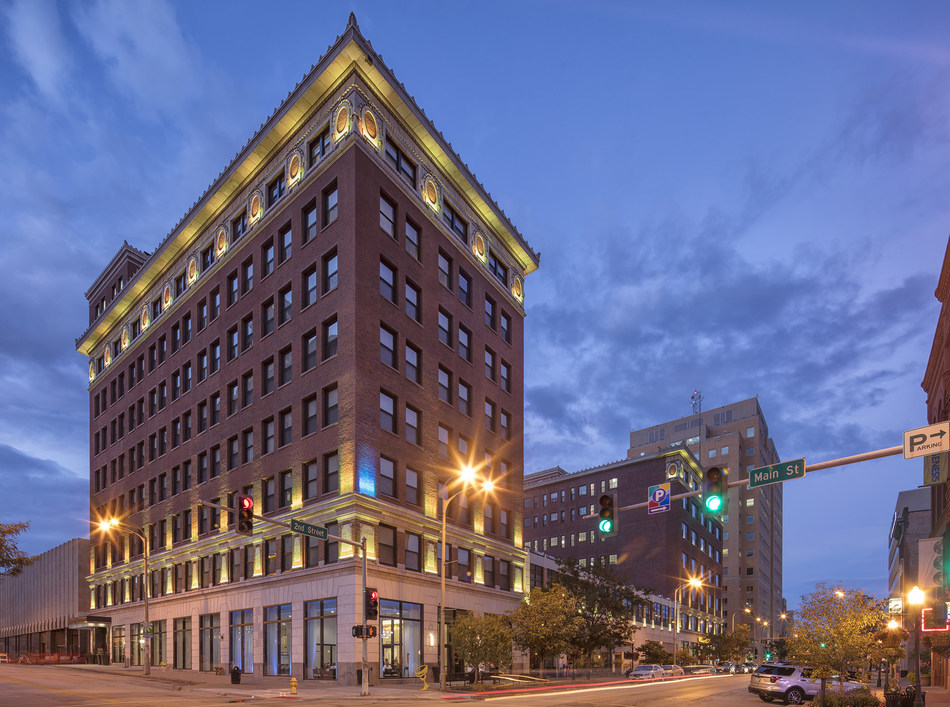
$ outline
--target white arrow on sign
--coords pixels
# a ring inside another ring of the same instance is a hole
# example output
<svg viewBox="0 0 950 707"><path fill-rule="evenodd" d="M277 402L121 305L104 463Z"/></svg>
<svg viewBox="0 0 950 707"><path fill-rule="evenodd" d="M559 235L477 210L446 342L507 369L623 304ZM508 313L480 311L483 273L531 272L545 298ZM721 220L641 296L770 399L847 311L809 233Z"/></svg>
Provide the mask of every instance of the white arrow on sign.
<svg viewBox="0 0 950 707"><path fill-rule="evenodd" d="M905 459L910 459L936 453L950 450L950 422L941 422L925 427L905 431L903 437L903 455Z"/></svg>

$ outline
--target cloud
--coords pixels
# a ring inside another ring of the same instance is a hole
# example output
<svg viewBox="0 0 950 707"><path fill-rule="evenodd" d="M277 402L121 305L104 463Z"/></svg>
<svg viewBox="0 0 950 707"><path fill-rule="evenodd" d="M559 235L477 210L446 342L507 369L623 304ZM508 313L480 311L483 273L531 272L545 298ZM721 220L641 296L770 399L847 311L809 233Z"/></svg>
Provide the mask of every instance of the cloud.
<svg viewBox="0 0 950 707"><path fill-rule="evenodd" d="M89 529L88 517L89 487L88 478L77 476L52 461L31 456L12 446L0 444L0 472L4 480L6 498L16 500L16 508L8 507L3 516L3 522L30 522L30 528L17 539L20 549L30 554L39 554L73 537L88 537Z"/></svg>
<svg viewBox="0 0 950 707"><path fill-rule="evenodd" d="M58 103L68 76L71 58L54 2L50 0L20 0L8 6L6 14L7 40L17 61L39 91L48 101Z"/></svg>

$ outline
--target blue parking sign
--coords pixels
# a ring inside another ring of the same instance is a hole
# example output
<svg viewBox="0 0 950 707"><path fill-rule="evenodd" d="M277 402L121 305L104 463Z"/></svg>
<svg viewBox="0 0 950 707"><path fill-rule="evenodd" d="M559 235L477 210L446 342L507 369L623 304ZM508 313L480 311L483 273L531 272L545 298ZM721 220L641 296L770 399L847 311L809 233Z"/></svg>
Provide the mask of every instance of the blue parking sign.
<svg viewBox="0 0 950 707"><path fill-rule="evenodd" d="M670 483L655 485L649 487L648 508L648 514L652 514L664 512L670 510Z"/></svg>

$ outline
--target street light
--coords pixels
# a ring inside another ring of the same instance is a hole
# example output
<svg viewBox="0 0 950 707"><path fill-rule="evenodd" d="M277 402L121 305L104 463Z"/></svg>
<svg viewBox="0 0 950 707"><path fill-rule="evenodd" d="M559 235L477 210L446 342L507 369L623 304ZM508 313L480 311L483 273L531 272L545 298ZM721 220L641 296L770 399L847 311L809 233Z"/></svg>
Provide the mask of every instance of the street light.
<svg viewBox="0 0 950 707"><path fill-rule="evenodd" d="M674 590L674 605L673 628L673 660L675 664L677 660L676 649L678 628L679 598L679 594L681 590L687 587L698 588L702 586L702 582L700 578L693 577L681 584Z"/></svg>
<svg viewBox="0 0 950 707"><path fill-rule="evenodd" d="M731 629L734 634L735 628L735 618L737 614L737 612L733 612L731 620ZM751 614L751 610L747 607L743 609L745 614L746 613Z"/></svg>
<svg viewBox="0 0 950 707"><path fill-rule="evenodd" d="M148 566L149 554L149 544L146 535L125 524L114 518L101 521L98 525L101 532L108 533L114 529L122 529L138 537L143 543L143 555L144 593L143 597L144 609L145 652L144 661L144 676L150 676L151 656L151 624L149 618L149 605L150 583Z"/></svg>
<svg viewBox="0 0 950 707"><path fill-rule="evenodd" d="M914 703L914 707L923 707L923 701L921 692L920 677L920 643L921 621L921 608L925 600L925 593L918 586L914 586L908 594L908 602L914 609L916 617L915 650L917 667L916 674L916 686Z"/></svg>
<svg viewBox="0 0 950 707"><path fill-rule="evenodd" d="M440 580L441 604L439 630L440 646L439 650L440 680L440 687L441 691L446 691L447 665L446 646L447 642L445 621L446 605L446 523L448 504L466 490L467 486L476 480L476 471L469 465L462 469L459 477L454 482L444 485L441 491L441 499L442 503ZM490 479L482 481L482 489L488 493L492 492L494 485ZM460 483L463 487L451 495L448 494L449 487Z"/></svg>

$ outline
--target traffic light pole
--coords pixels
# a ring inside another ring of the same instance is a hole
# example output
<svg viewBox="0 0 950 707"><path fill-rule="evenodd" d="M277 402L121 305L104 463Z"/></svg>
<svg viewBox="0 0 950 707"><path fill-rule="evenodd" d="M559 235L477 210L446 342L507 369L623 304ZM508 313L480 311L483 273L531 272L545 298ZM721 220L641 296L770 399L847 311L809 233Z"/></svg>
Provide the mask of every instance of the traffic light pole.
<svg viewBox="0 0 950 707"><path fill-rule="evenodd" d="M361 538L360 542L334 535L328 534L326 539L331 539L360 549L362 558L362 595L365 599L367 582L367 566L366 537ZM369 696L368 657L368 637L365 631L362 640L361 696ZM292 530L292 524L261 516L255 513L252 518ZM210 507L225 511L229 513L238 511L237 509L202 500L198 500L197 505ZM363 607L362 625L366 626L366 609L364 598Z"/></svg>

